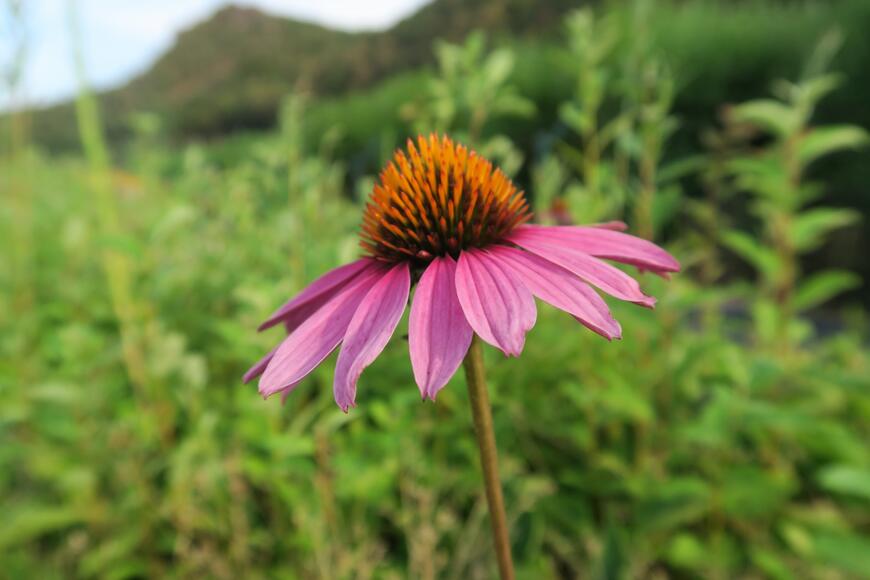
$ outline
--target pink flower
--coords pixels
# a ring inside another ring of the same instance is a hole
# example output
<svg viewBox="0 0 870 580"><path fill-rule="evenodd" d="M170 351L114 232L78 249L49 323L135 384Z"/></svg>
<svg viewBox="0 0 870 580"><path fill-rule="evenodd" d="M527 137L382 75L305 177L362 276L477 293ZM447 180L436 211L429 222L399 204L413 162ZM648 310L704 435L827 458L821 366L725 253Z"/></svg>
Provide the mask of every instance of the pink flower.
<svg viewBox="0 0 870 580"><path fill-rule="evenodd" d="M433 399L455 373L467 351L474 333L509 356L518 356L536 319L535 297L571 314L582 324L609 340L621 337L621 328L593 286L616 298L652 308L656 300L642 292L635 279L603 260L612 260L665 276L680 269L678 262L658 246L622 232L625 224L613 223L582 227L525 225L530 216L524 197L504 174L474 152L434 135L408 143L408 153L398 152L382 173L365 210L361 238L367 256L324 274L265 321L260 330L282 323L290 335L245 374L246 383L260 374L259 391L264 396L290 392L341 343L334 379L334 397L343 411L355 405L357 382L362 372L382 352L403 315L414 279L419 276L410 310L409 327L410 360L422 397Z"/></svg>

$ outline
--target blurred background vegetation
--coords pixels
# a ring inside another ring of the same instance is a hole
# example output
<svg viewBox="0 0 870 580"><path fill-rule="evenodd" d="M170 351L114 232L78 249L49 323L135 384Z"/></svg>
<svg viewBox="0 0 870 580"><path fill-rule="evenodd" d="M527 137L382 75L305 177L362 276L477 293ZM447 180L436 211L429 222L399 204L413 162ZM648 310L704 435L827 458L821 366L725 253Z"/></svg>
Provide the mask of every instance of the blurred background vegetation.
<svg viewBox="0 0 870 580"><path fill-rule="evenodd" d="M520 578L870 578L870 350L868 346L870 174L870 4L864 0L642 0L585 3L562 0L437 0L383 33L347 33L231 7L187 31L149 71L117 90L93 95L84 82L76 102L0 116L0 565L0 576L12 578L267 577L310 578L492 578L495 572L463 378L457 375L435 404L420 404L402 331L361 380L359 406L346 416L331 401L331 363L323 366L282 405L240 384L240 376L278 337L252 331L275 307L318 275L356 256L360 205L385 159L411 134L446 131L496 160L529 193L539 222L626 220L634 233L665 244L686 268L669 283L643 274L642 283L661 300L655 312L612 304L627 338L610 345L544 306L519 360L487 353L513 547ZM4 90L14 91L26 56L24 49L3 60ZM2 7L13 26L23 3L9 0ZM86 73L80 54L70 54L70 65Z"/></svg>

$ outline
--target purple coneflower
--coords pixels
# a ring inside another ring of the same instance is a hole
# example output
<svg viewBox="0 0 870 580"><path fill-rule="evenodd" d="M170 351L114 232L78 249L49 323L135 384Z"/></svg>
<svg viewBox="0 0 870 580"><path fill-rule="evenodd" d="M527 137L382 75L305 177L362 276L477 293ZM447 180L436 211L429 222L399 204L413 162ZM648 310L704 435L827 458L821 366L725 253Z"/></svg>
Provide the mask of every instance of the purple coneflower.
<svg viewBox="0 0 870 580"><path fill-rule="evenodd" d="M619 299L652 308L656 299L644 294L635 279L602 259L611 260L663 275L680 270L674 257L650 242L622 233L625 224L613 223L582 227L527 225L531 216L524 196L501 171L471 150L444 137L431 136L408 142L407 153L398 151L382 173L364 212L360 243L367 256L325 274L275 312L259 329L283 324L290 335L246 373L246 382L260 375L259 390L264 397L277 393L288 394L341 343L334 379L334 399L344 411L355 404L357 382L363 370L382 352L403 315L414 280L416 287L409 318L410 357L414 376L423 398L434 399L464 361L501 578L513 579L508 528L498 476L495 441L479 343L475 335L511 356L518 356L537 317L534 296L574 316L580 323L609 340L621 337L621 328L593 286Z"/></svg>
<svg viewBox="0 0 870 580"><path fill-rule="evenodd" d="M246 382L261 374L259 389L263 396L290 392L341 343L335 371L334 397L343 411L354 405L359 374L382 352L406 309L413 280L418 280L409 318L410 357L414 375L422 396L433 400L458 368L469 347L474 333L509 356L518 356L537 317L534 296L572 315L582 324L607 339L620 338L622 329L592 285L619 299L650 307L656 300L644 294L632 277L601 259L609 259L663 275L680 270L678 262L658 246L620 231L626 227L620 223L585 226L539 226L526 224L531 216L524 196L502 172L473 151L445 137L431 136L408 142L407 154L399 150L383 172L365 209L360 242L367 256L324 274L263 322L260 331L282 323L290 335L244 375Z"/></svg>

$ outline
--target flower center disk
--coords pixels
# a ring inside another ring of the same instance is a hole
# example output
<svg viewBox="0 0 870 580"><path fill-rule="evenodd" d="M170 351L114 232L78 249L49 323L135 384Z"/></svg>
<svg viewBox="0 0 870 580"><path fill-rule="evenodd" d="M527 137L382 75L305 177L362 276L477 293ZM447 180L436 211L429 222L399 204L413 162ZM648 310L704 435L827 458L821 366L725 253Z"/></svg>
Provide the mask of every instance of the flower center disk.
<svg viewBox="0 0 870 580"><path fill-rule="evenodd" d="M408 261L427 261L437 256L450 255L456 258L461 250L473 247L480 248L500 241L517 226L527 221L531 216L524 196L504 173L478 154L446 137L439 138L434 134L426 138L419 136L416 145L409 139L406 153L400 150L382 171L365 208L361 236L361 246L373 257L389 262Z"/></svg>

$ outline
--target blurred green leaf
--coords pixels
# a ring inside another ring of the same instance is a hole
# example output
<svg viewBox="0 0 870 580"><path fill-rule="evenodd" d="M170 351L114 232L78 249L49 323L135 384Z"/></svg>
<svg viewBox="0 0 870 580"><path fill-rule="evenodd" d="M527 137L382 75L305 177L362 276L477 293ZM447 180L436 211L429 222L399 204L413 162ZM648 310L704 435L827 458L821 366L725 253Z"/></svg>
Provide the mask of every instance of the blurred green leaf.
<svg viewBox="0 0 870 580"><path fill-rule="evenodd" d="M707 563L708 551L699 540L699 539L688 533L679 533L673 537L667 548L666 556L668 561L673 565L682 568L699 571Z"/></svg>
<svg viewBox="0 0 870 580"><path fill-rule="evenodd" d="M598 577L602 580L619 580L623 577L625 566L625 560L622 546L620 544L618 528L611 523L607 528L604 549L598 566L599 570Z"/></svg>
<svg viewBox="0 0 870 580"><path fill-rule="evenodd" d="M825 235L832 231L857 222L860 216L856 211L845 209L819 208L806 211L796 217L791 226L790 232L793 245L797 250L804 251L814 249L820 245Z"/></svg>
<svg viewBox="0 0 870 580"><path fill-rule="evenodd" d="M794 490L794 484L785 474L771 473L761 469L748 466L729 470L720 491L723 510L734 518L740 519L770 517L781 508Z"/></svg>
<svg viewBox="0 0 870 580"><path fill-rule="evenodd" d="M781 266L779 259L773 250L764 246L758 241L747 234L736 230L728 230L722 234L722 239L725 246L729 248L755 267L758 271L765 275L770 277L774 276Z"/></svg>
<svg viewBox="0 0 870 580"><path fill-rule="evenodd" d="M703 480L692 478L676 478L654 484L644 492L637 510L637 523L640 529L649 531L656 530L664 530L681 526L697 521L705 515L710 508L711 492L707 484Z"/></svg>
<svg viewBox="0 0 870 580"><path fill-rule="evenodd" d="M772 100L756 100L744 103L733 108L732 113L735 119L739 122L753 124L766 129L780 137L784 137L792 133L798 126L801 120L797 112L782 103Z"/></svg>
<svg viewBox="0 0 870 580"><path fill-rule="evenodd" d="M753 548L751 551L751 557L754 563L764 572L766 576L778 580L790 580L796 577L782 559L773 550L761 548Z"/></svg>
<svg viewBox="0 0 870 580"><path fill-rule="evenodd" d="M820 157L846 149L855 149L865 146L868 142L868 134L863 128L856 126L827 126L813 129L803 137L798 148L798 156L802 164L808 165Z"/></svg>
<svg viewBox="0 0 870 580"><path fill-rule="evenodd" d="M870 568L870 541L856 534L838 532L818 531L813 534L813 544L815 553L818 560L859 576L865 575Z"/></svg>
<svg viewBox="0 0 870 580"><path fill-rule="evenodd" d="M37 505L20 505L13 508L7 508L4 524L0 529L0 549L6 549L28 543L43 535L55 532L86 521L81 511L72 507L52 507Z"/></svg>
<svg viewBox="0 0 870 580"><path fill-rule="evenodd" d="M860 286L861 278L852 272L844 271L827 271L814 274L799 283L794 296L794 307L799 311L812 309L824 303L846 291Z"/></svg>
<svg viewBox="0 0 870 580"><path fill-rule="evenodd" d="M79 564L79 574L90 577L106 577L110 576L123 577L131 570L135 570L140 574L146 572L146 566L135 557L141 540L140 530L132 529L121 535L110 539L96 547L83 557ZM123 575L118 573L119 568L124 571Z"/></svg>
<svg viewBox="0 0 870 580"><path fill-rule="evenodd" d="M843 79L840 74L832 73L827 73L808 78L802 82L799 91L799 101L804 105L814 106L821 100L839 87L843 83ZM816 48L824 47L828 39L823 36L819 44Z"/></svg>
<svg viewBox="0 0 870 580"><path fill-rule="evenodd" d="M835 465L824 469L818 474L818 480L821 486L826 489L835 493L863 498L870 501L870 469L865 469L847 465Z"/></svg>

